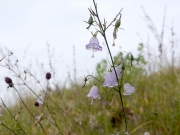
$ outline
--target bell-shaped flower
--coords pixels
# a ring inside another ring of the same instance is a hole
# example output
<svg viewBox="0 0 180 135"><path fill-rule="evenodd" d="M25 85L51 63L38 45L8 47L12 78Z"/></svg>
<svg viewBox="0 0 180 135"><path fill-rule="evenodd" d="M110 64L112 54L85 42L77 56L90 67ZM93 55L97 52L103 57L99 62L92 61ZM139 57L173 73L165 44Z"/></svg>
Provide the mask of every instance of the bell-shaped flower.
<svg viewBox="0 0 180 135"><path fill-rule="evenodd" d="M105 80L103 86L111 87L118 86L118 83L114 72L107 72L106 77L105 75Z"/></svg>
<svg viewBox="0 0 180 135"><path fill-rule="evenodd" d="M93 99L98 99L96 98L100 99L100 97L98 91L98 87L97 86L93 86L90 90L87 96L87 97L91 97L92 99L91 104L93 104Z"/></svg>
<svg viewBox="0 0 180 135"><path fill-rule="evenodd" d="M95 34L91 39L90 38L89 44L86 45L86 49L88 50L92 50L93 52L92 58L93 56L94 58L94 52L98 51L102 51L102 48L99 44L99 42Z"/></svg>
<svg viewBox="0 0 180 135"><path fill-rule="evenodd" d="M117 76L119 79L121 76L121 72L119 66L117 66L116 65L115 70L114 72L114 68L112 68L113 70L114 75L116 76L115 73L116 70Z"/></svg>
<svg viewBox="0 0 180 135"><path fill-rule="evenodd" d="M124 86L124 91L123 95L131 95L135 90L136 89L129 84L130 83L125 83Z"/></svg>

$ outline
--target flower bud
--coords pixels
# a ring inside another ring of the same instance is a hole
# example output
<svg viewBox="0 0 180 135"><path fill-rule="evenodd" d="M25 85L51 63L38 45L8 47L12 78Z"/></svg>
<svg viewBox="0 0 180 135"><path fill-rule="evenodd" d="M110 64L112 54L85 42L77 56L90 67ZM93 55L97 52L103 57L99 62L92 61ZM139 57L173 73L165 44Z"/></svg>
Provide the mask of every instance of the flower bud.
<svg viewBox="0 0 180 135"><path fill-rule="evenodd" d="M89 29L91 25L93 25L94 20L93 19L93 18L90 14L90 17L87 23L90 25L85 29Z"/></svg>
<svg viewBox="0 0 180 135"><path fill-rule="evenodd" d="M115 26L116 29L120 27L121 23L121 20L120 19L116 21Z"/></svg>
<svg viewBox="0 0 180 135"><path fill-rule="evenodd" d="M90 17L88 21L88 24L92 25L93 23L93 19L91 15L90 16Z"/></svg>
<svg viewBox="0 0 180 135"><path fill-rule="evenodd" d="M5 78L5 82L10 86L8 87L13 87L13 83L11 79L12 78L6 77Z"/></svg>
<svg viewBox="0 0 180 135"><path fill-rule="evenodd" d="M34 105L38 107L39 106L39 102L35 102Z"/></svg>
<svg viewBox="0 0 180 135"><path fill-rule="evenodd" d="M46 73L46 78L47 80L51 79L51 73L47 72L49 73Z"/></svg>

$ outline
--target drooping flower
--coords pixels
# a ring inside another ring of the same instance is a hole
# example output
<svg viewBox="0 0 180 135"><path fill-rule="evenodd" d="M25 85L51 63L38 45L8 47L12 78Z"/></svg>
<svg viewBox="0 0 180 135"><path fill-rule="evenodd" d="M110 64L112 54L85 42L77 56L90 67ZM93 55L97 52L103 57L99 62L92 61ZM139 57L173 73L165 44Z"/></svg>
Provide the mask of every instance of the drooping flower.
<svg viewBox="0 0 180 135"><path fill-rule="evenodd" d="M135 90L136 89L129 84L130 83L125 83L124 86L124 91L123 95L131 95Z"/></svg>
<svg viewBox="0 0 180 135"><path fill-rule="evenodd" d="M117 76L119 79L121 76L121 72L119 66L117 66L116 65L115 70L114 72L114 68L112 68L115 76L116 78L115 72L116 70Z"/></svg>
<svg viewBox="0 0 180 135"><path fill-rule="evenodd" d="M150 133L149 132L145 132L144 135L150 135Z"/></svg>
<svg viewBox="0 0 180 135"><path fill-rule="evenodd" d="M93 52L92 59L94 56L94 52L98 51L102 51L102 48L99 44L99 42L95 34L91 39L90 38L89 44L86 45L86 49L88 50L92 50Z"/></svg>
<svg viewBox="0 0 180 135"><path fill-rule="evenodd" d="M111 87L118 86L118 83L114 72L107 72L106 77L105 75L105 80L103 86Z"/></svg>
<svg viewBox="0 0 180 135"><path fill-rule="evenodd" d="M99 98L100 100L100 97L98 91L98 87L97 86L93 86L90 90L87 96L87 97L91 97L92 99L91 104L93 104L93 99L95 99Z"/></svg>

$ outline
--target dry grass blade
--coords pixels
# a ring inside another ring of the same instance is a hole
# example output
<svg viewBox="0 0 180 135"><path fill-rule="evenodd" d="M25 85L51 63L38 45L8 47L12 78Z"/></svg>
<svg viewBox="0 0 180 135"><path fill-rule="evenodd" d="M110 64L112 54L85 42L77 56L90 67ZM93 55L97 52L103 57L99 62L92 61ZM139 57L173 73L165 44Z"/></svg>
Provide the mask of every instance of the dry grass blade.
<svg viewBox="0 0 180 135"><path fill-rule="evenodd" d="M6 57L5 55L1 60L0 58L0 62Z"/></svg>

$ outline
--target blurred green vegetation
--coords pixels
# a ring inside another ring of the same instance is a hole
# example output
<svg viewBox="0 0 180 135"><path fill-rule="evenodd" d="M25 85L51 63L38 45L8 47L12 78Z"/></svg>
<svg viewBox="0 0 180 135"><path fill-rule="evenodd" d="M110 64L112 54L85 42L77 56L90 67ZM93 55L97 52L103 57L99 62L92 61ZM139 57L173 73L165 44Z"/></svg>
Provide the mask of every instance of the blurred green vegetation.
<svg viewBox="0 0 180 135"><path fill-rule="evenodd" d="M179 135L180 133L180 80L180 67L173 67L168 65L155 72L149 73L145 68L148 62L144 57L144 48L143 44L139 44L137 57L134 57L133 66L130 66L130 61L128 56L127 58L126 67L123 82L129 82L136 90L131 96L123 96L128 125L128 130L130 133L133 131L132 135L143 135L145 131L149 131L151 135ZM61 134L70 135L112 135L124 130L124 121L122 113L122 109L119 104L119 97L117 92L102 86L102 83L95 81L92 78L82 91L82 85L78 84L74 84L69 88L58 89L51 90L49 98L46 103L50 109L45 108L42 122L41 123L47 135L57 135ZM39 124L35 125L35 121L28 112L24 106L18 117L18 122L26 133L29 135L43 135L43 132ZM0 121L3 123L17 134L22 135L24 134L19 128L16 122L7 111L5 107L2 106L2 112L3 116L0 117ZM30 109L34 116L34 117L40 115L42 110L42 104L38 107L33 105L37 98L31 97L27 97L24 99L26 106ZM104 76L110 64L105 59L97 64L96 71L96 76L102 79ZM94 104L91 106L91 99L87 98L87 94L95 82L98 87L101 98L94 100ZM17 113L17 112L23 105L20 101L15 105L8 107L14 117ZM119 52L114 58L116 65L118 65L120 60L128 53ZM0 127L0 135L9 135L13 133L10 131L1 124ZM151 63L155 65L159 63ZM54 126L56 122L58 126ZM53 102L57 104L56 106Z"/></svg>

